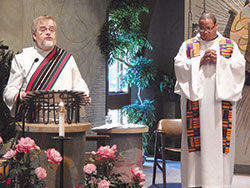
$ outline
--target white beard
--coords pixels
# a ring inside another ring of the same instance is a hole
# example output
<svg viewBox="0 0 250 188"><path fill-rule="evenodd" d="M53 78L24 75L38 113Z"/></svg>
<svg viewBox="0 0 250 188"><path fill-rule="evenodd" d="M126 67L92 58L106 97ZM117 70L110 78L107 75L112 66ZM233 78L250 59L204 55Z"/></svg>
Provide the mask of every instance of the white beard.
<svg viewBox="0 0 250 188"><path fill-rule="evenodd" d="M51 41L44 41L43 44L45 47L50 47L54 46L54 43Z"/></svg>

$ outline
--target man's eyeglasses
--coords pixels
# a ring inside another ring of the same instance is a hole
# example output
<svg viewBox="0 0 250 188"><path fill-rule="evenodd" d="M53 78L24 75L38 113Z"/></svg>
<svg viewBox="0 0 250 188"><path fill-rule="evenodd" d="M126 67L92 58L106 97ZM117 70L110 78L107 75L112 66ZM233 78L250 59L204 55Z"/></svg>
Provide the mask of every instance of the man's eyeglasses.
<svg viewBox="0 0 250 188"><path fill-rule="evenodd" d="M202 33L206 32L210 32L214 29L216 25L215 25L211 28L203 29L199 29L199 32Z"/></svg>

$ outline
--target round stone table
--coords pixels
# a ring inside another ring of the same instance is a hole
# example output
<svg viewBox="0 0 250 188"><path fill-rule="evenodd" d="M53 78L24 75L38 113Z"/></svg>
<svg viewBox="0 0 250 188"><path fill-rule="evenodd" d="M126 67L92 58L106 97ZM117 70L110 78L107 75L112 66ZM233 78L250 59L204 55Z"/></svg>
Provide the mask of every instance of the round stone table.
<svg viewBox="0 0 250 188"><path fill-rule="evenodd" d="M148 132L148 127L146 126L133 128L129 128L125 126L127 128L115 128L109 129L103 130L105 129L99 129L98 131L98 128L93 130L99 134L105 135L109 135L111 137L105 141L105 144L110 145L111 148L115 143L117 145L117 149L119 153L122 153L124 157L121 162L117 162L114 168L113 167L113 172L117 174L121 174L121 178L120 178L124 183L128 183L131 182L132 177L132 173L130 171L131 168L138 167L142 170L143 159L142 152L142 133Z"/></svg>
<svg viewBox="0 0 250 188"><path fill-rule="evenodd" d="M83 168L85 161L85 146L86 142L85 133L86 131L90 130L91 124L88 122L81 122L79 123L65 124L65 136L71 138L64 141L64 187L70 187L78 185L82 181L84 177ZM60 152L61 141L59 140L52 139L52 137L57 137L59 128L58 124L51 123L47 124L33 124L25 123L25 137L29 137L35 140L35 142L42 150L46 150L49 148L54 148ZM46 187L51 188L60 188L60 165L53 165L53 169L46 169L48 175L45 179ZM46 158L45 154L42 158Z"/></svg>

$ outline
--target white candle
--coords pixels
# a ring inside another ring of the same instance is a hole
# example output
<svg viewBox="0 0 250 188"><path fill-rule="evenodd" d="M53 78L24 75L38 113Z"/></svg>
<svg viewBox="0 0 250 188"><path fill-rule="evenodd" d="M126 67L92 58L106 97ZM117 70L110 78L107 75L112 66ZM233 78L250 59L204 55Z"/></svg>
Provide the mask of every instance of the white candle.
<svg viewBox="0 0 250 188"><path fill-rule="evenodd" d="M64 119L64 114L65 110L64 103L61 101L59 104L59 136L63 136L64 138L65 134Z"/></svg>

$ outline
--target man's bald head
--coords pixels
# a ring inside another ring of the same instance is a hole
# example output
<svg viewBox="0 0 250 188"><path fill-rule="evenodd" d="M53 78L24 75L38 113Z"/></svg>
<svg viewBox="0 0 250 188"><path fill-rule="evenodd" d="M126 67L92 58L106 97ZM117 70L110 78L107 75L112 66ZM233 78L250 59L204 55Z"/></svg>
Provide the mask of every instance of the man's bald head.
<svg viewBox="0 0 250 188"><path fill-rule="evenodd" d="M216 22L216 18L212 13L208 13L204 12L204 14L203 12L199 20L199 25L201 20L206 20L211 19L215 25L217 21Z"/></svg>

